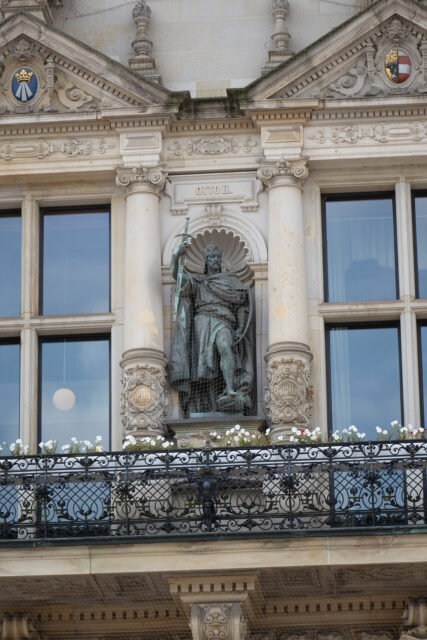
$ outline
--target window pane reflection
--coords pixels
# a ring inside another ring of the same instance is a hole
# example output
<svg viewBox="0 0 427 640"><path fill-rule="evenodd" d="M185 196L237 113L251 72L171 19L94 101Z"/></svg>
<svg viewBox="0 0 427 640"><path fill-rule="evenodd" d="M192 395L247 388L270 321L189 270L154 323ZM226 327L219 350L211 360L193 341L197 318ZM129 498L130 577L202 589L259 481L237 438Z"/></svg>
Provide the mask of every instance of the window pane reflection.
<svg viewBox="0 0 427 640"><path fill-rule="evenodd" d="M19 388L20 362L20 349L19 344L8 344L0 343L0 443L6 442L8 444L14 442L19 436ZM2 454L9 453L3 449Z"/></svg>
<svg viewBox="0 0 427 640"><path fill-rule="evenodd" d="M109 311L109 212L89 212L82 213L45 214L43 218L43 267L42 296L43 314L48 315L97 313Z"/></svg>
<svg viewBox="0 0 427 640"><path fill-rule="evenodd" d="M390 196L376 199L333 200L325 202L325 209L327 276L327 299L332 302L396 299L396 293L393 200Z"/></svg>
<svg viewBox="0 0 427 640"><path fill-rule="evenodd" d="M426 427L427 425L426 419L427 411L427 326L423 325L420 328L420 353L422 372L422 387L421 391L422 397L423 417L423 421L421 426Z"/></svg>
<svg viewBox="0 0 427 640"><path fill-rule="evenodd" d="M354 423L361 432L365 432L367 439L376 439L377 435L375 430L376 424L387 429L393 419L401 422L401 401L398 327L392 326L379 328L359 328L337 327L329 329L330 394L332 430L347 428Z"/></svg>
<svg viewBox="0 0 427 640"><path fill-rule="evenodd" d="M58 441L60 445L68 444L73 436L81 440L89 440L93 443L98 435L102 436L102 442L104 449L109 447L110 402L109 395L110 384L109 365L109 339L66 339L58 341L43 341L41 345L41 440L45 442L51 439Z"/></svg>
<svg viewBox="0 0 427 640"><path fill-rule="evenodd" d="M423 298L427 298L427 197L422 197L418 196L414 198L416 239L415 237L416 247L417 265L416 265L418 280L418 297Z"/></svg>
<svg viewBox="0 0 427 640"><path fill-rule="evenodd" d="M20 271L21 249L21 218L18 216L6 216L0 215L0 317L16 317L20 315Z"/></svg>

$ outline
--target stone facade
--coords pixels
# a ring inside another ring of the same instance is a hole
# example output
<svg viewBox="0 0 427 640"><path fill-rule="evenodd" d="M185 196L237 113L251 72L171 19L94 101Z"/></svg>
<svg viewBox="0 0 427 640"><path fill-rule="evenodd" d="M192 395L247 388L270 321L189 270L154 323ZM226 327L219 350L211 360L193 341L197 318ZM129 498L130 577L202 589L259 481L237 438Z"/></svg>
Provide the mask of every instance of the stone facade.
<svg viewBox="0 0 427 640"><path fill-rule="evenodd" d="M125 436L174 437L185 447L204 443L213 427L224 432L238 421L253 433L269 427L273 444L289 442L292 428L318 427L326 439L329 425L328 378L325 339L328 325L354 323L392 324L400 329L402 406L406 424L421 425L418 328L427 319L427 300L417 297L411 193L427 186L427 7L416 0L339 1L325 0L145 1L126 3L74 1L2 0L0 31L0 209L22 215L21 316L0 318L1 343L20 338L20 436L35 454L38 441L39 337L109 336L111 347L111 450L120 451ZM179 507L179 482L171 487L157 477L155 463L151 476L145 479L137 513L156 512L171 540L141 542L126 519L129 510L126 477L113 481L105 505L118 493L126 541L105 530L100 544L92 543L89 532L80 545L49 546L17 539L0 544L0 612L2 640L92 638L231 640L405 640L426 638L427 550L425 536L399 521L366 528L362 537L356 520L350 534L332 535L293 536L293 523L271 538L263 531L247 539L174 539L167 509ZM223 267L250 288L253 304L253 347L256 376L254 414L185 419L177 393L168 383L175 287L169 268L187 217L192 241L187 270L202 274L204 248L212 241L223 250ZM321 194L379 192L394 192L399 291L398 299L355 302L326 302ZM46 316L39 313L41 209L100 206L111 211L111 302L109 312ZM251 489L230 504L249 511L253 502L268 512L282 478L273 475L269 491L254 474ZM408 76L403 82L386 66L396 55L410 59ZM190 476L188 503L194 511L208 466L199 476ZM316 508L302 490L299 497L315 526ZM425 481L399 468L408 482L424 487ZM7 522L9 504L0 502L1 519ZM161 507L151 497L162 492ZM107 482L107 469L95 470ZM395 536L394 525L408 527Z"/></svg>

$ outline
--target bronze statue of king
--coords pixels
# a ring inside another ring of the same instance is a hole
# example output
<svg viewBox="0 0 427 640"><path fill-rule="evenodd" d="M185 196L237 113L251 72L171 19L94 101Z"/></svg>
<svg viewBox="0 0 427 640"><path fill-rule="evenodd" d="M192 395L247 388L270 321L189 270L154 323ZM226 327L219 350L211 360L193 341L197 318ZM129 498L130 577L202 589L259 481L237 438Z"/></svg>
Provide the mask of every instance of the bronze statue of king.
<svg viewBox="0 0 427 640"><path fill-rule="evenodd" d="M250 290L234 273L222 272L222 251L216 244L209 244L204 251L205 265L204 274L182 272L180 291L176 291L179 299L173 336L170 364L170 385L179 392L181 407L187 417L200 417L209 415L230 414L250 415L254 413L253 398L254 372L252 337L252 307ZM190 245L185 240L174 252L171 263L171 273L175 280Z"/></svg>

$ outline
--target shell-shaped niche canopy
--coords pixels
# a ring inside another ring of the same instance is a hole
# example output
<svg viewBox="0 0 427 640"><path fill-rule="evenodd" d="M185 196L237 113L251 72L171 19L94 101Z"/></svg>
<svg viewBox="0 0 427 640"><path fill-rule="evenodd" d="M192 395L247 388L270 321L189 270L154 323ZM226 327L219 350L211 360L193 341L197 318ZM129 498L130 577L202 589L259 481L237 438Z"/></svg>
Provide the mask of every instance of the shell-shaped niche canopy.
<svg viewBox="0 0 427 640"><path fill-rule="evenodd" d="M191 244L186 257L185 270L191 273L204 273L205 265L204 252L206 247L210 244L215 244L222 250L222 271L227 272L235 273L241 281L248 285L252 284L253 274L248 262L253 260L249 250L241 239L230 231L214 229L196 234L191 241Z"/></svg>

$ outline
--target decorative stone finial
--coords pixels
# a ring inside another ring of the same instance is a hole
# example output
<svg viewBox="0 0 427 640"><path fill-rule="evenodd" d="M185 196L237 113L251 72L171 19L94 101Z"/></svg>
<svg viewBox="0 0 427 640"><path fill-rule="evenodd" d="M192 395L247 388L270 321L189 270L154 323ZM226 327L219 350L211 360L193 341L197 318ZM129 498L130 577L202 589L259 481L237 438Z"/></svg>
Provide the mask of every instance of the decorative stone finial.
<svg viewBox="0 0 427 640"><path fill-rule="evenodd" d="M155 60L151 56L153 42L147 38L147 33L149 29L151 18L151 9L144 0L139 0L132 11L132 16L137 29L135 40L131 43L136 55L134 58L129 59L129 65L131 69L135 71L141 76L160 84L161 80L160 74L157 70Z"/></svg>
<svg viewBox="0 0 427 640"><path fill-rule="evenodd" d="M267 73L281 63L287 61L294 54L289 45L291 37L286 27L286 19L289 9L289 4L288 0L272 0L272 12L275 22L273 33L271 38L275 47L268 52L268 60L262 70L262 75Z"/></svg>
<svg viewBox="0 0 427 640"><path fill-rule="evenodd" d="M63 0L1 0L0 6L3 18L6 18L10 15L20 11L24 11L32 14L50 24L52 24L52 17L51 8L55 9L63 6Z"/></svg>

